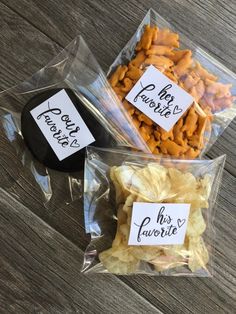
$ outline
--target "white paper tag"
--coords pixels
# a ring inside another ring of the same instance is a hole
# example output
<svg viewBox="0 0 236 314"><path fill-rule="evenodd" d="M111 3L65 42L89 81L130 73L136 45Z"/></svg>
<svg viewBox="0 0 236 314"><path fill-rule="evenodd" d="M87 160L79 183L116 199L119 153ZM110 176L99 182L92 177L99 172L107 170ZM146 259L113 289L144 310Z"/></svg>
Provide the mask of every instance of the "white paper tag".
<svg viewBox="0 0 236 314"><path fill-rule="evenodd" d="M190 208L190 204L159 203L150 203L134 202L132 212L131 226L128 244L131 245L166 245L183 244L185 236L189 213Z"/></svg>
<svg viewBox="0 0 236 314"><path fill-rule="evenodd" d="M152 120L160 126L168 132L184 113L187 109L193 102L194 98L184 90L155 68L154 66L150 65L144 73L125 98L142 112L146 115Z"/></svg>
<svg viewBox="0 0 236 314"><path fill-rule="evenodd" d="M33 109L30 112L38 126L60 161L80 150L95 141L93 136L80 115L65 90L61 90Z"/></svg>

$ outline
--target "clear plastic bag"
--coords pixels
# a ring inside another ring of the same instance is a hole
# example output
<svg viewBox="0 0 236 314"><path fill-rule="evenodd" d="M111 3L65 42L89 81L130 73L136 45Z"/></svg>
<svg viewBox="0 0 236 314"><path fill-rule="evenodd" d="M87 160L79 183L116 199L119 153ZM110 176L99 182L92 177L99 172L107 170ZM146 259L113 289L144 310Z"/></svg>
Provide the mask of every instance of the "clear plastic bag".
<svg viewBox="0 0 236 314"><path fill-rule="evenodd" d="M16 86L0 93L0 126L3 144L1 156L2 177L7 177L11 180L1 180L1 187L11 194L19 198L18 188L24 186L25 180L36 189L37 199L47 207L54 208L55 204L61 205L81 197L83 193L83 171L66 173L50 169L46 167L35 159L25 144L22 134L21 123L22 112L25 106L32 97L36 96L40 93L50 92L53 90L62 89L69 90L80 102L86 109L105 129L112 139L109 145L125 145L143 147L142 140L136 131L129 122L129 118L124 110L119 107L116 96L110 87L103 72L82 37L78 36L60 53L48 64L28 79ZM12 173L12 169L17 169L14 173ZM60 192L63 187L63 194Z"/></svg>
<svg viewBox="0 0 236 314"><path fill-rule="evenodd" d="M191 158L202 157L210 148L236 115L236 75L195 44L181 33L180 28L173 27L152 9L150 9L133 36L122 50L110 67L107 75L111 84L140 133L152 153L181 158ZM125 98L137 81L145 72L149 65L153 65L167 77L194 97L194 103L178 121L169 132L167 132L143 114L129 102Z"/></svg>
<svg viewBox="0 0 236 314"><path fill-rule="evenodd" d="M144 153L138 153L125 149L105 149L88 146L85 170L84 211L86 232L91 235L91 241L85 252L82 271L88 273L99 272L104 273L108 272L126 275L138 273L143 273L152 275L195 276L205 277L212 276L212 257L214 253L214 219L216 208L216 199L221 181L225 159L225 155L212 160L186 160L161 158L157 156ZM148 223L141 224L138 215L149 216L146 206L154 206L155 216L158 212L155 206L165 206L169 216L159 212L157 219L154 223L156 230L152 230L147 234ZM180 231L184 222L186 230L182 235L182 242L178 242L172 235L163 234L175 226L180 233ZM183 218L181 213L185 205L190 207L188 217ZM145 206L136 210L134 217L134 204ZM137 242L130 244L130 242L138 233ZM145 241L155 241L150 244L138 241ZM171 242L165 242L166 237L171 238ZM162 223L158 220L162 214ZM179 215L177 219L170 215ZM160 244L163 240L165 244Z"/></svg>

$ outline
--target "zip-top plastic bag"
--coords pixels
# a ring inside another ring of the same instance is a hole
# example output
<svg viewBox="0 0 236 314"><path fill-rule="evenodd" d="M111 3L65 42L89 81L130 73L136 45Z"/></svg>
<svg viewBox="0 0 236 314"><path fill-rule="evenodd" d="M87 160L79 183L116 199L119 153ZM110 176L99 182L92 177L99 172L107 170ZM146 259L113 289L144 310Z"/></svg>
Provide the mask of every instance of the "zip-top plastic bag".
<svg viewBox="0 0 236 314"><path fill-rule="evenodd" d="M78 36L60 53L48 64L28 79L16 86L0 93L0 126L1 134L5 139L1 141L6 145L2 148L1 161L2 172L9 178L11 183L2 180L2 188L16 197L20 198L22 188L34 189L38 201L49 207L55 208L61 205L81 197L83 193L83 172L78 170L83 168L85 147L91 143L100 146L129 145L143 148L142 139L129 122L129 116L118 104L117 98L106 79L106 77L82 37ZM12 173L11 169L17 170ZM79 157L75 154L79 153Z"/></svg>
<svg viewBox="0 0 236 314"><path fill-rule="evenodd" d="M212 276L212 257L214 253L214 219L216 208L216 199L221 180L225 159L225 155L212 160L188 160L161 158L155 155L134 152L130 150L116 149L105 149L88 146L85 166L84 205L85 226L87 233L91 234L91 241L86 250L84 257L83 272L90 273L97 272L127 275L139 273L154 275L187 276Z"/></svg>
<svg viewBox="0 0 236 314"><path fill-rule="evenodd" d="M203 156L210 148L236 115L236 75L224 66L182 34L179 28L173 27L152 9L150 9L135 33L114 61L109 70L108 75L110 83L122 103L121 107L125 108L146 144L152 153L165 156L171 156L175 158L194 158Z"/></svg>

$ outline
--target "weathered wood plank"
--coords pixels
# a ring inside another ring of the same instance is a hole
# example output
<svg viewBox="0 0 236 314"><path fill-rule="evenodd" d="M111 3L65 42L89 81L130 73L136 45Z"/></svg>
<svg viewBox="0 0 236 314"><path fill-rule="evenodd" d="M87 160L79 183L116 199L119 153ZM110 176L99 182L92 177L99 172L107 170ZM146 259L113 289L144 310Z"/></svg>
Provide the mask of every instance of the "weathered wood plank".
<svg viewBox="0 0 236 314"><path fill-rule="evenodd" d="M104 0L95 2L94 0L82 1L76 3L72 0L62 2L58 0L54 0L49 2L45 0L41 1L35 0L10 1L0 0L27 20L38 29L60 45L64 46L79 33L85 36L89 44L94 47L94 51L99 61L108 67L111 62L110 57L114 58L121 48L128 40L147 11L151 7L154 9L193 41L211 52L220 59L230 68L235 71L236 67L235 63L236 57L235 21L236 1L207 1L201 0L197 1L191 0L161 1L149 0L144 2L135 0L128 1L122 1L112 0L108 2Z"/></svg>
<svg viewBox="0 0 236 314"><path fill-rule="evenodd" d="M0 90L13 85L43 66L61 46L65 46L76 34L81 33L86 39L105 71L117 54L133 33L150 5L175 25L201 45L215 55L234 71L236 69L235 28L234 24L236 7L236 1L190 1L179 0L167 2L163 0L142 2L133 0L128 1L84 1L76 2L71 0L64 2L58 0L48 1L44 0L38 1L2 1L6 5L0 4L0 38L2 45L0 52ZM33 303L37 312L69 312L90 313L94 308L86 308L87 290L92 290L97 280L101 280L100 289L112 286L115 280L113 276L104 277L98 276L92 277L87 287L84 283L84 277L77 274L73 283L69 281L74 275L75 266L70 266L70 261L64 267L64 260L58 261L57 255L51 253L60 251L64 257L68 248L78 251L73 245L47 226L47 231L43 228L44 224L40 221L38 227L50 235L43 238L47 243L31 241L32 233L18 218L14 219L13 205L11 209L12 215L5 213L4 209L9 211L4 202L0 207L5 216L0 216L3 227L0 232L1 246L0 254L5 264L0 273L0 288L0 304L6 304L5 313L28 312ZM235 211L236 204L235 193L236 182L234 177L225 171L223 185L219 200L219 208L216 218L217 249L215 259L216 276L212 279L164 278L148 278L144 276L122 277L121 279L156 307L165 313L231 313L236 306L235 294L236 242L234 228L236 222ZM82 204L78 201L69 206L55 209L53 215L44 208L39 200L37 187L23 175L16 184L14 178L18 168L11 156L10 148L0 141L1 149L5 153L4 165L8 167L8 175L4 179L10 190L19 192L24 204L80 248L85 249L88 239L84 236ZM211 157L219 155L223 152L228 154L226 168L231 174L236 175L235 164L236 151L235 132L235 122L233 122L209 153ZM121 301L117 302L108 298L108 290L103 294L95 293L100 311L115 312L124 309L126 299L120 294ZM75 263L82 264L81 250L79 254L65 255ZM138 304L141 313L150 309L141 305L145 301L136 302L139 298L135 296L134 302ZM25 221L28 214L28 226L33 216L38 223L38 219L27 211L21 218ZM56 281L56 293L53 286L54 275L57 280L62 271L63 277L62 282ZM62 294L60 287L65 287L64 293L71 293L71 298ZM56 234L56 241L49 242L51 233ZM108 299L107 308L102 308L103 299ZM9 287L4 287L3 280L9 280ZM32 260L27 250L33 251ZM49 272L49 277L44 279L45 272ZM38 282L43 288L40 295ZM34 255L38 258L43 256L42 260L35 260ZM51 258L46 258L48 250ZM79 291L79 281L83 282ZM56 274L51 272L55 266ZM207 32L205 32L202 25L206 26ZM16 236L23 241L17 242ZM111 292L116 295L115 287ZM72 267L72 274L67 270ZM36 268L40 269L40 277ZM54 263L59 263L58 268ZM64 284L65 279L69 284ZM12 301L15 307L11 307ZM119 286L118 290L124 288ZM59 194L63 195L59 189Z"/></svg>
<svg viewBox="0 0 236 314"><path fill-rule="evenodd" d="M153 0L143 2L135 0L127 1L129 2L113 0L108 2L104 1L81 1L77 4L71 0L63 2L57 0L51 1L39 1L31 0L13 1L1 0L8 6L23 17L41 32L45 35L43 41L45 41L45 36L49 36L45 42L49 43L51 39L62 47L64 47L79 33L83 35L91 48L102 67L106 71L119 52L132 35L149 8L152 7L160 14L192 40L208 51L215 57L232 70L236 72L236 40L234 19L235 21L236 1L201 1L188 0L166 1L162 0L157 2ZM236 168L233 162L236 157L235 121L228 128L226 133L218 140L209 156L218 156L223 151L229 156L225 166L227 170L236 175ZM48 46L43 45L45 52ZM34 11L37 6L37 13ZM32 48L34 53L37 51ZM40 45L36 48L40 49Z"/></svg>
<svg viewBox="0 0 236 314"><path fill-rule="evenodd" d="M80 270L82 259L82 251L46 224L29 210L0 189L0 245L1 249L0 270L0 305L1 313L116 313L145 313L161 313L148 302L114 276L110 275L104 276L99 275L89 276L81 275Z"/></svg>
<svg viewBox="0 0 236 314"><path fill-rule="evenodd" d="M1 62L0 69L0 91L11 87L15 85L30 76L35 72L42 68L46 64L62 49L47 36L39 31L13 11L4 4L0 2L0 43L1 41L0 58Z"/></svg>
<svg viewBox="0 0 236 314"><path fill-rule="evenodd" d="M218 157L219 155L223 153L227 155L226 165L226 169L233 175L236 176L236 119L234 119L234 120L230 125L224 132L222 135L216 142L212 147L208 153L208 156L212 158Z"/></svg>

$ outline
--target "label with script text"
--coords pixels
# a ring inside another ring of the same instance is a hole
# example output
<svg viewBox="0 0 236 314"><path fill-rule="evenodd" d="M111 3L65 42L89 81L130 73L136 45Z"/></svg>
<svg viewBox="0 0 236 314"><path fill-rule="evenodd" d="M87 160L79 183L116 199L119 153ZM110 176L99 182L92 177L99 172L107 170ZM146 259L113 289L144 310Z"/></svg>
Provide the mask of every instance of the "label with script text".
<svg viewBox="0 0 236 314"><path fill-rule="evenodd" d="M190 204L159 203L153 203L133 202L132 215L130 232L128 244L131 245L172 245L183 244L185 236L187 226L190 207Z"/></svg>
<svg viewBox="0 0 236 314"><path fill-rule="evenodd" d="M194 98L184 90L159 71L154 66L150 65L144 73L125 98L142 112L146 115L152 120L160 126L168 132L184 113L193 102Z"/></svg>
<svg viewBox="0 0 236 314"><path fill-rule="evenodd" d="M61 90L43 102L38 106L30 111L30 112L41 131L57 156L60 161L75 153L95 141L93 136L69 97L65 90Z"/></svg>

